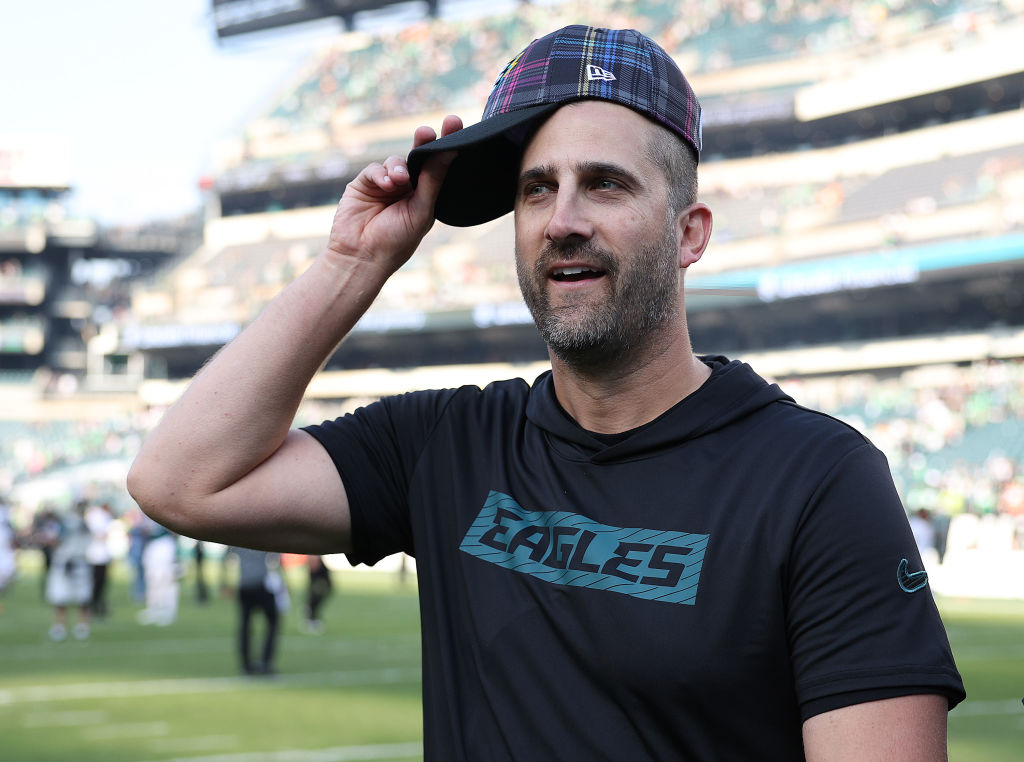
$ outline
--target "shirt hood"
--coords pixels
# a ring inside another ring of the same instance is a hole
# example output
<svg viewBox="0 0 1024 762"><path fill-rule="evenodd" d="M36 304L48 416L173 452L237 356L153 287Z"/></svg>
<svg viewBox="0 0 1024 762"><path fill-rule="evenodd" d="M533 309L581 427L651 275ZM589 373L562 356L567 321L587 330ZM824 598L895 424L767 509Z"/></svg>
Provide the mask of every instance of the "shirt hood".
<svg viewBox="0 0 1024 762"><path fill-rule="evenodd" d="M753 371L748 364L718 356L704 356L700 359L712 368L712 373L701 387L654 420L631 431L624 439L613 444L606 444L584 429L567 414L556 399L551 371L540 375L532 386L526 412L529 422L544 430L552 446L561 456L576 460L588 460L595 463L636 459L724 427L776 401L794 402L775 384L770 384Z"/></svg>

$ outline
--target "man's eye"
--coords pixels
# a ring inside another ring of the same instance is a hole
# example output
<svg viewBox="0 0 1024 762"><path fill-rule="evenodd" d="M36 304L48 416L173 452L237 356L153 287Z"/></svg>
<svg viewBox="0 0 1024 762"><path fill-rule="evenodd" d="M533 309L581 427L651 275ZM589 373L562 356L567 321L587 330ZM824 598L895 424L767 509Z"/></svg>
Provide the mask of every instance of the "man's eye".
<svg viewBox="0 0 1024 762"><path fill-rule="evenodd" d="M618 182L610 178L602 178L596 182L594 187L604 190L616 189L622 186Z"/></svg>
<svg viewBox="0 0 1024 762"><path fill-rule="evenodd" d="M534 185L528 186L525 190L524 195L529 196L534 196L541 195L545 193L549 190L546 185Z"/></svg>

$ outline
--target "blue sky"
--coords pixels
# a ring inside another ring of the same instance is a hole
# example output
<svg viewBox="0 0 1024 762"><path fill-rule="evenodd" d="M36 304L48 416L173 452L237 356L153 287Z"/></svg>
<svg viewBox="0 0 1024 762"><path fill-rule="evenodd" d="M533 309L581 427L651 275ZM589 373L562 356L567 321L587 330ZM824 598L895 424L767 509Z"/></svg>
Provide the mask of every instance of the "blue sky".
<svg viewBox="0 0 1024 762"><path fill-rule="evenodd" d="M209 0L50 0L34 3L4 0L0 34L0 134L39 133L66 135L71 144L71 182L74 188L73 209L108 225L128 224L190 212L199 205L198 178L211 169L210 148L218 138L235 134L248 119L262 110L321 40L337 32L337 25L320 25L218 45L209 14Z"/></svg>

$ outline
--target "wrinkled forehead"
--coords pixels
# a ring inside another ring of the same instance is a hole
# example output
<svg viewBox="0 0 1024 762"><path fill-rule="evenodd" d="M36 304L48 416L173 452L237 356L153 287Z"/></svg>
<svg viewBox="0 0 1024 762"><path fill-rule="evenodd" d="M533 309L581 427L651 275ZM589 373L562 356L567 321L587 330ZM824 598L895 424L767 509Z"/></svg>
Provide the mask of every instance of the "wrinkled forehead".
<svg viewBox="0 0 1024 762"><path fill-rule="evenodd" d="M537 164L566 164L583 160L590 162L612 161L638 170L649 171L656 168L649 148L659 131L670 134L668 130L645 116L625 106L601 100L580 100L564 105L538 125L525 139L520 159L520 173Z"/></svg>

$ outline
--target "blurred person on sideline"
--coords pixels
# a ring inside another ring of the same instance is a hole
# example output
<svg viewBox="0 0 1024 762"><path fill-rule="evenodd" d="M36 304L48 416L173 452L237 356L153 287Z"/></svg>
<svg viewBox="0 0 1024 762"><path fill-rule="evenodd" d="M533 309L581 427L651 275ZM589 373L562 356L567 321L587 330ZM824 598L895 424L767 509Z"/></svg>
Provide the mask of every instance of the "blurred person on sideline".
<svg viewBox="0 0 1024 762"><path fill-rule="evenodd" d="M205 566L206 554L206 550L203 542L197 541L193 549L193 556L196 581L196 601L201 605L207 604L209 598L209 588L205 574L206 570Z"/></svg>
<svg viewBox="0 0 1024 762"><path fill-rule="evenodd" d="M91 536L84 518L87 502L78 500L60 519L59 538L53 552L51 565L46 578L46 600L53 608L53 623L49 631L50 638L55 641L64 641L68 634L68 608L77 610L77 620L71 632L76 639L83 640L90 636L92 588L92 573L87 557Z"/></svg>
<svg viewBox="0 0 1024 762"><path fill-rule="evenodd" d="M61 520L51 505L47 505L34 516L31 537L31 544L39 549L43 562L43 571L40 591L45 601L46 582L52 565L53 553L60 539L61 527Z"/></svg>
<svg viewBox="0 0 1024 762"><path fill-rule="evenodd" d="M533 41L499 74L480 122L464 129L458 116L414 131L412 153L368 165L344 190L324 252L205 367L145 441L127 481L142 509L179 531L218 542L310 554L346 552L353 563L372 563L399 551L416 557L421 613L425 760L686 759L938 760L946 757L946 714L965 694L918 552L884 455L854 428L796 403L742 362L693 353L686 322L683 279L709 243L713 213L697 200L696 170L701 144L700 105L676 64L654 41L634 31L571 26ZM388 397L321 426L290 429L308 383L437 220L462 227L487 222L513 210L519 286L548 347L552 367L530 385L521 379Z"/></svg>
<svg viewBox="0 0 1024 762"><path fill-rule="evenodd" d="M114 519L109 503L90 504L85 512L84 519L91 538L87 551L87 559L91 568L93 585L90 607L93 616L102 618L109 615L109 607L107 596L107 583L109 567L112 560L112 551L110 545L110 534Z"/></svg>
<svg viewBox="0 0 1024 762"><path fill-rule="evenodd" d="M145 608L137 613L137 621L141 624L147 625L168 626L176 620L179 600L179 569L177 553L177 535L159 523L148 520L147 539L142 555L145 584Z"/></svg>
<svg viewBox="0 0 1024 762"><path fill-rule="evenodd" d="M323 633L324 627L321 612L323 605L333 592L333 584L330 570L320 555L309 555L306 561L308 572L308 582L305 617L305 631L315 634Z"/></svg>
<svg viewBox="0 0 1024 762"><path fill-rule="evenodd" d="M7 589L15 580L17 573L17 541L16 534L10 519L10 508L5 499L0 495L0 613L3 613L3 603L2 599Z"/></svg>
<svg viewBox="0 0 1024 762"><path fill-rule="evenodd" d="M137 507L131 507L126 514L128 545L128 557L132 572L132 579L131 590L133 599L138 603L145 603L145 572L143 562L143 555L145 547L148 541L151 522Z"/></svg>
<svg viewBox="0 0 1024 762"><path fill-rule="evenodd" d="M280 554L239 547L232 547L225 553L224 564L233 556L238 561L238 576L237 597L239 612L237 643L241 669L247 675L269 676L275 674L274 661L276 650L283 583ZM252 659L252 627L254 614L258 611L262 614L264 622L264 634L259 661Z"/></svg>
<svg viewBox="0 0 1024 762"><path fill-rule="evenodd" d="M936 529L930 511L925 508L919 508L909 516L909 524L926 568L938 562L938 555L936 539Z"/></svg>

